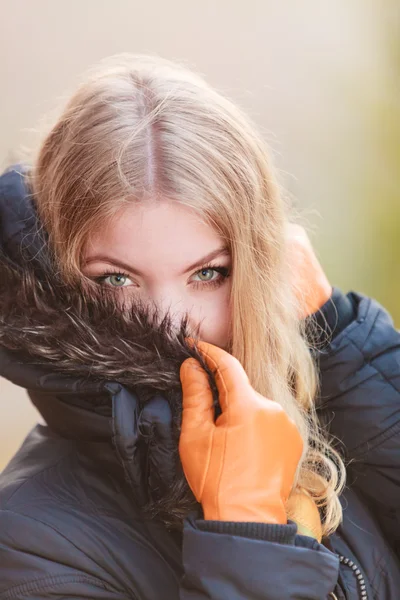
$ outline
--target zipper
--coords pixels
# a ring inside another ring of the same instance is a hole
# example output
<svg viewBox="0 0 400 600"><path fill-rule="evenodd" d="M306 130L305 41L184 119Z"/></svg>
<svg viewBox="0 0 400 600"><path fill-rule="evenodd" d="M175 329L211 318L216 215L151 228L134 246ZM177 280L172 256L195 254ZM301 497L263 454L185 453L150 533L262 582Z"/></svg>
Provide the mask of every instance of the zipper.
<svg viewBox="0 0 400 600"><path fill-rule="evenodd" d="M338 555L341 564L345 565L351 568L358 582L360 592L360 596L361 600L368 600L366 588L365 580L361 571L357 565L351 560L341 555Z"/></svg>

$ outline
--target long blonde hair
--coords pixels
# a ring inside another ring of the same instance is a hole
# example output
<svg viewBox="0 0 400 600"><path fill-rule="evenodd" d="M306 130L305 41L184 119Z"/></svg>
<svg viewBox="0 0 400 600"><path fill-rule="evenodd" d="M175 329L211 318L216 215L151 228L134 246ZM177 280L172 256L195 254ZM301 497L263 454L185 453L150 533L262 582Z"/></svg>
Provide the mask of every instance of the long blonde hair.
<svg viewBox="0 0 400 600"><path fill-rule="evenodd" d="M343 462L319 430L314 403L317 387L316 370L297 315L297 307L290 287L285 249L285 229L288 219L287 210L270 164L268 150L253 126L237 107L206 84L201 77L179 65L157 58L127 55L120 55L104 61L88 74L43 142L32 169L32 185L39 212L66 278L72 279L79 274L81 260L88 236L129 202L164 197L194 208L226 241L232 255L232 316L231 352L243 365L254 388L262 394L279 402L296 422L304 439L305 448L295 488L309 492L321 508L324 535L334 531L342 518L338 497L344 478Z"/></svg>

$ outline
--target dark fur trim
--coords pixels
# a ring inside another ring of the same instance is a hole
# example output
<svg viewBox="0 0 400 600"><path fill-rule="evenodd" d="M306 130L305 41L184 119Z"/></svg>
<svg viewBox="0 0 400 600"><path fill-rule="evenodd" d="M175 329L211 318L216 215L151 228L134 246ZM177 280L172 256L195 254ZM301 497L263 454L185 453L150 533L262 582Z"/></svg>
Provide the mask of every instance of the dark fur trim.
<svg viewBox="0 0 400 600"><path fill-rule="evenodd" d="M115 301L114 292L106 292L99 286L66 286L56 271L38 270L28 265L23 269L0 256L0 346L28 355L31 364L46 365L52 364L57 372L104 381L117 381L125 385L165 392L180 390L179 367L185 359L193 355L205 366L196 348L188 343L187 322L184 318L178 331L171 326L170 316L166 315L161 320L157 313L139 305L122 309Z"/></svg>
<svg viewBox="0 0 400 600"><path fill-rule="evenodd" d="M181 418L181 388L178 369L187 357L196 357L208 372L215 399L217 397L214 379L195 347L187 342L187 321L183 320L179 331L174 330L168 315L160 320L158 315L138 305L124 310L116 303L113 292L106 292L99 286L66 286L49 257L24 261L23 267L0 255L0 345L18 353L19 361L46 368L76 378L85 378L102 382L116 381L135 390L144 405L156 392L162 393L171 405L177 449ZM165 489L147 490L150 501L144 509L147 514L161 519L169 526L181 526L183 518L197 505L180 467L178 451L176 451L176 477L174 482Z"/></svg>

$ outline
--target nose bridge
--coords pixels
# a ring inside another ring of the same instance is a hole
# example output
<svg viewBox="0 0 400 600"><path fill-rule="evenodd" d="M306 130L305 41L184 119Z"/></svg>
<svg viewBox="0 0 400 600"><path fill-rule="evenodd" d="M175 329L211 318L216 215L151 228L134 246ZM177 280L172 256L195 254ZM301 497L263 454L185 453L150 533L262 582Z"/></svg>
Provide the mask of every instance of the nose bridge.
<svg viewBox="0 0 400 600"><path fill-rule="evenodd" d="M171 318L172 324L178 326L185 315L191 311L184 296L175 286L166 284L161 286L155 286L150 290L151 300L154 305L158 310L161 317L165 316L168 312Z"/></svg>

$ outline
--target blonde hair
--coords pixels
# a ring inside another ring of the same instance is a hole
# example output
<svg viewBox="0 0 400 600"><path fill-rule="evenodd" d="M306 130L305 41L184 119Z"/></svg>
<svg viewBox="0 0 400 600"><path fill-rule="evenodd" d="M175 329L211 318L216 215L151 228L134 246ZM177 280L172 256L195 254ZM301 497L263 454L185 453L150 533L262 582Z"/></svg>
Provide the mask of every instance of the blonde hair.
<svg viewBox="0 0 400 600"><path fill-rule="evenodd" d="M157 58L122 55L104 61L89 73L42 144L32 171L32 185L39 212L65 276L71 280L79 273L81 258L89 235L117 213L127 202L167 198L193 208L224 237L232 255L232 315L231 352L243 365L253 386L258 392L279 402L295 421L303 437L305 448L295 487L311 494L323 513L323 532L326 536L337 528L342 514L338 498L344 479L344 467L340 458L320 432L314 405L317 387L316 370L297 315L297 307L290 288L285 250L285 228L288 219L286 207L270 164L268 150L253 126L237 107L206 84L199 76L179 65Z"/></svg>

